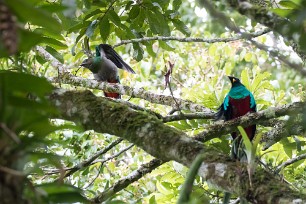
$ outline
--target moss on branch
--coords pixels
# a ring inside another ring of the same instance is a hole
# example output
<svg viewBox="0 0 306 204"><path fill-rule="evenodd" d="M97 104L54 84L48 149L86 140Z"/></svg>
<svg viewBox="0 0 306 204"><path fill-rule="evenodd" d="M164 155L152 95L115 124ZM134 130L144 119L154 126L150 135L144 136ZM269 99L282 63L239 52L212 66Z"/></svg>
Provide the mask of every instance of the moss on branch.
<svg viewBox="0 0 306 204"><path fill-rule="evenodd" d="M89 91L84 91L80 92L74 91L57 91L49 96L53 104L58 107L63 118L81 123L87 129L92 129L98 132L113 134L130 141L150 154L163 161L174 160L189 167L198 154L203 154L203 162L199 171L199 175L203 177L206 181L219 188L235 194L244 196L250 200L259 203L271 203L280 200L292 201L295 199L301 199L306 200L304 195L297 196L286 184L284 184L272 175L270 175L265 172L258 170L253 178L254 190L249 187L247 168L245 164L233 161L228 156L211 147L208 147L197 141L187 136L185 133L164 124L160 119L145 112L135 110L114 100L102 97L97 97ZM269 193L274 187L278 187L279 193ZM257 193L258 189L264 189ZM271 183L266 182L270 179Z"/></svg>

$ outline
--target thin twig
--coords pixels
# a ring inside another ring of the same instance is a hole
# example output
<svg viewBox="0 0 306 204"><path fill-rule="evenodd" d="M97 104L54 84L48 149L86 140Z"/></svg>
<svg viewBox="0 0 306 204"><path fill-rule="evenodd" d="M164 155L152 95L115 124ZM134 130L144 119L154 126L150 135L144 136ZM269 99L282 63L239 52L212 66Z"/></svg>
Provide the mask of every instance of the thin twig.
<svg viewBox="0 0 306 204"><path fill-rule="evenodd" d="M227 16L223 13L216 10L209 0L201 0L201 1L205 7L210 13L213 17L217 18L220 22L231 30L239 34L239 33L242 34L242 37L251 42L257 47L266 51L270 53L272 56L277 57L283 62L293 69L294 69L299 72L304 76L306 76L306 68L300 63L294 63L289 61L286 57L282 55L278 52L274 50L270 50L270 48L264 45L258 43L252 39L253 37L247 33L243 32L240 31ZM284 22L289 23L289 21L282 19ZM276 19L281 20L281 17ZM271 31L270 29L267 30ZM271 15L273 14L268 14Z"/></svg>
<svg viewBox="0 0 306 204"><path fill-rule="evenodd" d="M16 176L23 177L27 176L22 172L3 166L0 166L0 171L10 174Z"/></svg>
<svg viewBox="0 0 306 204"><path fill-rule="evenodd" d="M268 54L269 52L271 56L276 57L281 61L286 64L291 68L297 71L303 75L304 76L306 76L306 69L303 65L302 63L292 62L287 57L283 55L278 51L267 46L259 43L253 40L250 40L256 47L267 52Z"/></svg>
<svg viewBox="0 0 306 204"><path fill-rule="evenodd" d="M301 160L306 159L306 153L304 154L302 154L294 158L290 159L285 162L284 162L278 166L276 167L275 172L278 173L284 168L296 162Z"/></svg>
<svg viewBox="0 0 306 204"><path fill-rule="evenodd" d="M176 115L169 115L162 117L163 122L169 122L183 120L189 119L187 120L198 119L212 119L214 118L214 114L209 115L205 113L199 112L195 112L197 113L185 113L184 115L184 113Z"/></svg>
<svg viewBox="0 0 306 204"><path fill-rule="evenodd" d="M0 128L3 129L3 130L8 136L12 138L12 140L16 142L18 144L22 143L21 142L21 141L17 135L14 133L16 132L14 132L5 125L7 124L1 123L0 124Z"/></svg>
<svg viewBox="0 0 306 204"><path fill-rule="evenodd" d="M91 163L99 157L107 152L111 149L118 144L124 140L120 138L121 139L118 139L109 144L109 145L96 153L96 154L80 163L75 165L74 167L70 168L69 172L66 173L63 178L65 178L71 175L77 171L81 169L90 165L91 165Z"/></svg>
<svg viewBox="0 0 306 204"><path fill-rule="evenodd" d="M133 144L129 145L129 146L125 148L113 155L105 159L97 160L91 163L91 164L100 163L98 162L103 163L104 163L108 161L117 157L128 150L134 146L134 144Z"/></svg>
<svg viewBox="0 0 306 204"><path fill-rule="evenodd" d="M114 195L118 192L125 188L132 183L138 180L158 167L164 163L164 162L158 159L154 159L149 162L142 165L141 166L140 168L134 171L127 176L119 180L113 185L104 191L99 195L92 199L92 202L96 203L100 203L106 200Z"/></svg>
<svg viewBox="0 0 306 204"><path fill-rule="evenodd" d="M244 39L245 37L241 35L237 35L237 36L226 38L216 38L210 39L200 38L190 37L184 38L172 36L167 37L163 36L146 37L133 39L127 40L123 40L120 42L114 45L113 47L117 47L126 44L135 43L151 41L155 41L159 40L164 41L171 41L186 42L191 43L198 42L209 43L226 42L230 42ZM247 34L253 38L258 37L267 33L271 31L270 29L263 29L263 30L252 33L249 33Z"/></svg>
<svg viewBox="0 0 306 204"><path fill-rule="evenodd" d="M100 162L101 164L99 168L99 170L96 175L94 179L85 187L82 188L85 189L87 188L94 183L94 182L98 177L103 165L104 165L104 163L108 161L117 157L128 150L134 146L134 144L132 144L127 147L123 149L117 153L103 160L98 160L91 163L91 165L96 164L94 163L98 163Z"/></svg>

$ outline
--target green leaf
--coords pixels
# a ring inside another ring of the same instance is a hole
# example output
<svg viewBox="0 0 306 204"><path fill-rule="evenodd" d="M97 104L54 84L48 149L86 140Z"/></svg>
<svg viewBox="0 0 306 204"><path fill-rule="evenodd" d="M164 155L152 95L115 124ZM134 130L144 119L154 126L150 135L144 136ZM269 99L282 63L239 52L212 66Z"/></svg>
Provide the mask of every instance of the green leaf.
<svg viewBox="0 0 306 204"><path fill-rule="evenodd" d="M252 146L253 146L244 129L245 128L243 128L240 126L238 126L238 130L239 130L242 136L243 140L244 143L246 148L247 152L252 152Z"/></svg>
<svg viewBox="0 0 306 204"><path fill-rule="evenodd" d="M40 34L47 37L57 39L55 40L65 41L65 39L61 34L60 32L52 32L49 30L45 28L39 27L40 28L36 28L34 31L35 33Z"/></svg>
<svg viewBox="0 0 306 204"><path fill-rule="evenodd" d="M140 8L139 14L132 22L132 26L133 26L136 28L140 27L140 29L143 25L145 21L146 15L146 13L144 9ZM134 26L135 24L137 26Z"/></svg>
<svg viewBox="0 0 306 204"><path fill-rule="evenodd" d="M135 1L129 1L128 3L124 2L126 4L125 8L126 12L128 9L129 11L131 7L134 2Z"/></svg>
<svg viewBox="0 0 306 204"><path fill-rule="evenodd" d="M244 84L247 88L248 89L251 91L253 91L252 86L251 88L249 77L249 72L248 74L249 70L248 69L244 69L241 73L241 80L242 84Z"/></svg>
<svg viewBox="0 0 306 204"><path fill-rule="evenodd" d="M100 14L103 12L99 9L95 9L87 13L83 19L83 21L84 21L95 15Z"/></svg>
<svg viewBox="0 0 306 204"><path fill-rule="evenodd" d="M38 25L49 29L53 31L54 32L60 32L61 30L61 26L59 22L52 17L52 13L51 12L49 13L48 11L41 8L36 7L31 1L17 0L8 0L10 1L6 1L6 4L13 10L15 14L17 14L21 21L26 22L30 22L36 25Z"/></svg>
<svg viewBox="0 0 306 204"><path fill-rule="evenodd" d="M120 18L114 10L109 10L108 15L109 20L113 22L116 26L121 27L122 27L122 24Z"/></svg>
<svg viewBox="0 0 306 204"><path fill-rule="evenodd" d="M274 13L282 17L286 17L294 11L291 9L283 9L277 8L275 9L271 9Z"/></svg>
<svg viewBox="0 0 306 204"><path fill-rule="evenodd" d="M76 24L68 29L68 33L75 32L81 29L87 28L91 23L91 21L83 21L81 22L77 24Z"/></svg>
<svg viewBox="0 0 306 204"><path fill-rule="evenodd" d="M155 34L159 34L165 36L169 36L170 34L170 29L167 23L167 21L165 21L165 17L157 10L154 11L154 13L150 10L147 9L146 11L147 17L151 31Z"/></svg>
<svg viewBox="0 0 306 204"><path fill-rule="evenodd" d="M62 203L74 203L76 202L89 203L89 201L81 195L81 190L71 185L65 184L51 183L47 183L49 184L44 184L35 186L35 188L40 189L38 190L44 192L48 195L47 196L49 202Z"/></svg>
<svg viewBox="0 0 306 204"><path fill-rule="evenodd" d="M64 58L63 57L58 51L53 48L49 46L46 46L46 51L48 52L54 57L62 63L64 63Z"/></svg>
<svg viewBox="0 0 306 204"><path fill-rule="evenodd" d="M153 3L152 4L157 7L161 8L162 9L167 9L170 2L170 0L154 0L152 1Z"/></svg>
<svg viewBox="0 0 306 204"><path fill-rule="evenodd" d="M40 38L42 39L41 42L45 44L50 45L56 49L58 50L63 49L67 49L68 47L67 45L53 38L45 37Z"/></svg>
<svg viewBox="0 0 306 204"><path fill-rule="evenodd" d="M42 36L39 34L25 30L20 30L20 41L18 49L21 52L25 52L29 51L33 47L38 44L42 41Z"/></svg>
<svg viewBox="0 0 306 204"><path fill-rule="evenodd" d="M75 46L84 35L86 32L87 28L83 28L79 33L79 34L76 39L75 44Z"/></svg>
<svg viewBox="0 0 306 204"><path fill-rule="evenodd" d="M54 2L51 4L44 4L39 6L38 8L42 9L43 10L47 10L47 11L52 13L57 12L61 12L65 10L66 8L67 10L67 8L59 3Z"/></svg>
<svg viewBox="0 0 306 204"><path fill-rule="evenodd" d="M284 151L289 158L292 158L293 153L292 153L295 149L296 151L296 143L292 142L289 141L288 138L285 138L281 140L281 143L283 146Z"/></svg>
<svg viewBox="0 0 306 204"><path fill-rule="evenodd" d="M35 58L38 62L42 65L47 62L47 60L39 55L36 55Z"/></svg>
<svg viewBox="0 0 306 204"><path fill-rule="evenodd" d="M172 190L169 188L169 185L167 185L167 182L161 182L157 181L156 186L157 190L161 193L165 195L167 195L172 194Z"/></svg>
<svg viewBox="0 0 306 204"><path fill-rule="evenodd" d="M146 41L148 42L143 42L143 43L146 47L146 51L148 52L150 56L155 57L156 57L156 54L153 49L153 42L151 41Z"/></svg>
<svg viewBox="0 0 306 204"><path fill-rule="evenodd" d="M299 153L302 149L302 143L300 139L298 137L294 136L293 139L295 140L296 144L296 149Z"/></svg>
<svg viewBox="0 0 306 204"><path fill-rule="evenodd" d="M292 1L287 0L283 0L279 2L279 6L280 4L283 8L284 7L291 9L298 9L301 7Z"/></svg>
<svg viewBox="0 0 306 204"><path fill-rule="evenodd" d="M133 6L128 15L128 20L131 21L129 20L134 20L140 13L140 6L138 5L134 5L136 6Z"/></svg>
<svg viewBox="0 0 306 204"><path fill-rule="evenodd" d="M264 81L270 78L271 74L269 72L265 72L263 73L257 73L255 77L254 76L254 80L253 83L251 87L247 87L251 90L255 93L255 92L261 88L270 88L268 89L272 88L270 83L268 81Z"/></svg>
<svg viewBox="0 0 306 204"><path fill-rule="evenodd" d="M99 24L99 26L100 34L103 40L106 41L110 33L110 24L108 19L107 16L104 16L101 20Z"/></svg>
<svg viewBox="0 0 306 204"><path fill-rule="evenodd" d="M178 30L187 36L190 36L191 33L187 26L181 21L177 19L173 19L172 22L173 24L176 28Z"/></svg>
<svg viewBox="0 0 306 204"><path fill-rule="evenodd" d="M161 47L166 50L169 51L173 51L176 49L169 43L171 42L166 42L168 41L164 42L166 41L158 41L160 46Z"/></svg>
<svg viewBox="0 0 306 204"><path fill-rule="evenodd" d="M216 44L212 44L211 46L210 44L208 51L209 51L209 55L212 56L214 56L216 52L217 48Z"/></svg>
<svg viewBox="0 0 306 204"><path fill-rule="evenodd" d="M149 200L149 204L157 204L155 197L155 195L154 195L152 196L151 196Z"/></svg>
<svg viewBox="0 0 306 204"><path fill-rule="evenodd" d="M87 28L85 33L88 38L91 38L93 35L95 31L96 26L97 28L98 22L99 21L96 20L92 21L92 23L87 27L89 28Z"/></svg>
<svg viewBox="0 0 306 204"><path fill-rule="evenodd" d="M155 16L151 11L147 10L146 13L146 17L147 17L150 28L153 34L159 34L158 29L159 24L156 18L155 17Z"/></svg>
<svg viewBox="0 0 306 204"><path fill-rule="evenodd" d="M174 10L178 10L180 7L182 3L182 0L173 0L173 8Z"/></svg>
<svg viewBox="0 0 306 204"><path fill-rule="evenodd" d="M6 84L0 83L0 90L2 90L3 86L3 85L7 88L8 88L10 92L16 91L25 92L29 92L29 91L34 93L38 96L40 97L44 97L45 95L46 94L51 92L53 88L53 87L46 79L37 77L32 75L21 73L12 72L6 71L0 71L0 81L5 83Z"/></svg>
<svg viewBox="0 0 306 204"><path fill-rule="evenodd" d="M144 50L141 48L140 43L133 43L133 50L134 48L133 58L137 60L137 61L141 61L143 58Z"/></svg>
<svg viewBox="0 0 306 204"><path fill-rule="evenodd" d="M246 62L251 62L253 54L250 52L249 52L245 54L244 58Z"/></svg>

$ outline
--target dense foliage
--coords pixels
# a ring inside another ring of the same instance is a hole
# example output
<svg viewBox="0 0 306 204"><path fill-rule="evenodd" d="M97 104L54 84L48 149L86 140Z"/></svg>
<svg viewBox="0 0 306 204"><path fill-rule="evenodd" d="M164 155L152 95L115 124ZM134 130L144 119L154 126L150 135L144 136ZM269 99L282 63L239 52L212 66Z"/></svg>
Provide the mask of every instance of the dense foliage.
<svg viewBox="0 0 306 204"><path fill-rule="evenodd" d="M111 45L135 71L135 75L120 71L121 83L136 90L143 89L156 95L169 95L216 111L231 87L226 75L238 76L244 85L254 94L258 111L305 100L305 72L306 34L305 1L229 1L133 0L84 0L39 1L35 0L0 0L0 161L0 187L7 190L0 190L0 199L7 203L22 203L28 201L35 203L88 202L103 195L99 202L114 203L173 203L177 202L188 171L187 167L175 160L157 164L133 182L123 179L134 175L154 157L130 141L118 139L122 135L112 135L107 132L97 132L82 126L82 119L68 121L50 102L48 97L55 89L76 90L90 89L88 84L68 83L65 74L92 79L91 71L79 67L83 59L93 53L96 45L106 43ZM304 107L303 112L277 117L272 110L273 119L258 121L257 135L263 138L256 151L258 166L283 181L302 198L306 193L305 136L306 116ZM208 130L215 122L211 116L197 116L186 119L182 116L194 113L192 109L181 109L176 105L170 106L162 102L153 103L145 93L134 98L132 94L123 95L123 100L136 105L147 114L166 116L177 115L180 119L170 119L164 124L185 133L191 137ZM224 195L223 190L206 182L204 177L197 176L194 181L191 197L193 203L221 203ZM203 143L207 146L215 148L226 156L230 153L231 138L228 130L225 135L215 134ZM173 63L170 85L165 86L165 74ZM108 190L118 182L127 182L126 187ZM91 89L95 96L103 96L103 92L98 89ZM232 195L233 201L240 195ZM293 161L287 166L286 161Z"/></svg>

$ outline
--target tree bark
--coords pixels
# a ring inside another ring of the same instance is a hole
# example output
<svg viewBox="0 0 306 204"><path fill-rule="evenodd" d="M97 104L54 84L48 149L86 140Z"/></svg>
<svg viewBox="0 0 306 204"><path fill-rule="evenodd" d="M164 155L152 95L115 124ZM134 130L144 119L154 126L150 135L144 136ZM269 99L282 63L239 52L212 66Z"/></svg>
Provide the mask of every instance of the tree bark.
<svg viewBox="0 0 306 204"><path fill-rule="evenodd" d="M83 92L58 90L49 96L51 101L60 111L62 118L79 123L87 130L93 129L98 132L112 134L125 139L133 143L155 157L163 161L173 160L189 167L198 154L203 154L205 158L198 173L201 176L209 183L219 189L245 197L250 201L256 203L293 203L297 201L306 202L306 196L293 191L287 184L283 183L276 177L266 172L258 167L252 179L252 188L249 184L246 164L231 160L228 155L223 154L214 148L208 147L197 141L189 137L184 133L166 125L156 117L140 111L136 111L121 103L107 98L97 97L89 91L81 91Z"/></svg>

